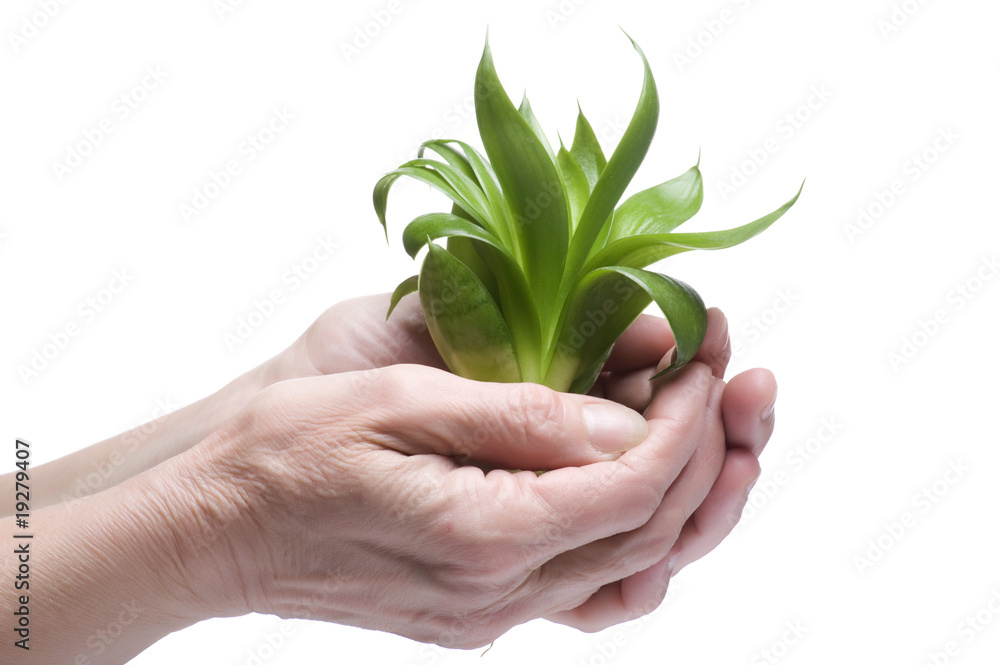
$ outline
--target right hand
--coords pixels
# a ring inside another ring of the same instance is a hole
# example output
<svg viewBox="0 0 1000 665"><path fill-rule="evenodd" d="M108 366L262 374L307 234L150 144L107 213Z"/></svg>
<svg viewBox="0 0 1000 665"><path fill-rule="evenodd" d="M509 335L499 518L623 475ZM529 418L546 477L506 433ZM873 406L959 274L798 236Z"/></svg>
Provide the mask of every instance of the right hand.
<svg viewBox="0 0 1000 665"><path fill-rule="evenodd" d="M661 563L718 479L725 456L722 407L723 385L705 364L694 362L654 393L645 421L633 411L596 397L562 394L531 384L491 384L468 381L432 368L408 365L281 382L263 391L216 433L166 466L202 469L206 483L193 518L178 522L184 585L196 601L193 611L203 617L259 612L324 620L387 631L444 646L470 648L489 643L517 623L578 608L602 588ZM651 610L648 599L638 595L621 601ZM543 474L504 471L510 468L556 469ZM462 465L455 458L475 460L480 466Z"/></svg>

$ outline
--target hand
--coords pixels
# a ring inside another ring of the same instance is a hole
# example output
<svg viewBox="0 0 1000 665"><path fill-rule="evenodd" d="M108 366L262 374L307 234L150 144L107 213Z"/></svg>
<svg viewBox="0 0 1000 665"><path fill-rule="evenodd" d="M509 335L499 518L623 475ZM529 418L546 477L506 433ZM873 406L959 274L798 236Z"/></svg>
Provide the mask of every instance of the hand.
<svg viewBox="0 0 1000 665"><path fill-rule="evenodd" d="M721 404L726 440L726 451L721 473L704 501L689 519L667 555L651 567L630 577L603 587L578 608L546 617L588 631L596 631L649 613L661 603L672 575L714 549L737 524L750 492L760 473L758 459L773 430L777 387L772 374L763 368L737 374L724 388ZM673 337L664 319L643 316L620 339L606 366L613 371L603 374L595 388L597 393L655 417L651 404L654 393L672 380L667 377L650 383L649 378L672 362ZM731 355L727 320L720 310L708 309L709 324L704 343L694 360L708 365L717 379L723 377Z"/></svg>
<svg viewBox="0 0 1000 665"><path fill-rule="evenodd" d="M383 630L448 646L471 647L486 644L516 624L579 606L598 589L657 564L716 482L723 462L722 387L705 364L693 363L653 396L648 422L629 410L594 397L560 394L536 385L474 383L435 369L410 365L284 382L262 392L231 422L176 461L179 469L200 469L211 482L198 496L205 502L197 509L173 510L198 517L180 522L178 561L186 561L186 585L199 599L202 616L234 615L252 611L325 620ZM459 465L456 456L504 468L554 468L541 475ZM162 470L171 476L174 463Z"/></svg>

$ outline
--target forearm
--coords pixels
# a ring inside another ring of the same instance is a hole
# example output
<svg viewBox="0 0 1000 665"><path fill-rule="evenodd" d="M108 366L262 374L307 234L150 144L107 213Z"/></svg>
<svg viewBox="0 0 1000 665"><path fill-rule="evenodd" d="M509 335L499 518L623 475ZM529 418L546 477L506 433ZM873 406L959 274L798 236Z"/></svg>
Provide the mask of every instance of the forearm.
<svg viewBox="0 0 1000 665"><path fill-rule="evenodd" d="M28 529L17 529L12 518L0 520L3 583L0 587L0 636L0 662L25 665L62 663L84 665L124 663L158 639L197 620L183 588L175 554L178 529L162 506L171 499L148 478L134 479L99 495L64 503L32 513ZM31 534L33 538L14 538Z"/></svg>
<svg viewBox="0 0 1000 665"><path fill-rule="evenodd" d="M288 378L291 364L286 357L295 352L294 347L237 378L212 395L133 429L38 467L33 474L33 507L39 509L72 499L90 495L112 487L187 450L206 437L240 409L255 394L270 384ZM0 509L0 515L11 514L7 505Z"/></svg>

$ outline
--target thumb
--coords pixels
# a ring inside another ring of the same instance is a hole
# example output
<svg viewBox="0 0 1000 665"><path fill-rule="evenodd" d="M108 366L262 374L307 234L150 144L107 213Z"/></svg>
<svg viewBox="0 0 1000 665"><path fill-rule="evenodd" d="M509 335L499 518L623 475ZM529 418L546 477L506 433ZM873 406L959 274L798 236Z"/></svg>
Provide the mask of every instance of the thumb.
<svg viewBox="0 0 1000 665"><path fill-rule="evenodd" d="M540 385L527 383L502 384L471 381L440 370L416 365L398 365L364 373L375 381L366 382L367 402L377 405L377 415L368 424L381 432L392 447L409 454L434 453L512 469L542 470L612 460L644 441L648 431L645 419L638 413L621 405L591 396L561 393Z"/></svg>

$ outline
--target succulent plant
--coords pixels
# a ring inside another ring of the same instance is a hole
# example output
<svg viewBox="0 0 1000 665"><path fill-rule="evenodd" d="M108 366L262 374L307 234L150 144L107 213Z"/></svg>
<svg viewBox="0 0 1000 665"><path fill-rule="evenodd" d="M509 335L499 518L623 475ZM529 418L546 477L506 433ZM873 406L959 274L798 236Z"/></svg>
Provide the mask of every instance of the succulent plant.
<svg viewBox="0 0 1000 665"><path fill-rule="evenodd" d="M802 190L780 208L746 225L722 231L680 234L674 230L698 211L704 196L699 162L678 177L620 200L650 147L659 115L658 95L648 61L636 42L631 41L644 66L644 80L637 106L627 128L610 158L606 158L590 123L580 109L571 148L552 149L525 96L516 108L499 82L488 40L475 79L475 111L486 158L472 146L457 140L430 140L422 144L417 157L380 178L373 191L374 207L387 236L386 207L390 187L402 176L418 180L445 194L452 202L451 212L426 213L409 222L402 234L404 248L413 259L427 247L418 276L402 281L393 294L388 316L402 297L417 290L431 336L449 368L460 376L483 381L540 383L560 391L585 392L591 388L617 339L651 302L655 302L668 320L676 341L675 359L661 374L683 367L700 348L707 326L706 308L700 296L686 283L644 268L671 255L695 249L719 249L734 246L762 232L794 204ZM436 159L424 157L426 150L434 151ZM446 239L443 247L433 241Z"/></svg>

